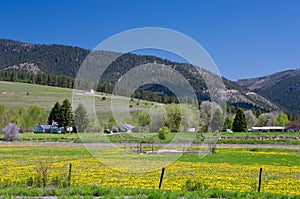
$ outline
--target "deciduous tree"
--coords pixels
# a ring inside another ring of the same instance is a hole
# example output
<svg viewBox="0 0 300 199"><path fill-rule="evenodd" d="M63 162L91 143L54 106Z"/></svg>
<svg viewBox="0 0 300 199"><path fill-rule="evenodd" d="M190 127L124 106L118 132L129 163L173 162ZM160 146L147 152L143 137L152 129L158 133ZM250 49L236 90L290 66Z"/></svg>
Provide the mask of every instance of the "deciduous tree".
<svg viewBox="0 0 300 199"><path fill-rule="evenodd" d="M272 126L276 123L274 122L275 116L273 114L269 113L265 113L261 114L258 118L257 126Z"/></svg>
<svg viewBox="0 0 300 199"><path fill-rule="evenodd" d="M217 108L213 115L211 125L211 131L214 132L219 131L217 132L221 131L224 123L224 117L220 109L218 108Z"/></svg>
<svg viewBox="0 0 300 199"><path fill-rule="evenodd" d="M3 140L6 141L14 141L19 140L21 135L20 136L19 129L16 123L10 123L8 126L3 129L2 130L3 136Z"/></svg>
<svg viewBox="0 0 300 199"><path fill-rule="evenodd" d="M77 128L78 132L83 132L87 129L89 122L87 111L84 107L82 103L79 103L79 104L75 111L74 116L74 121L75 125Z"/></svg>
<svg viewBox="0 0 300 199"><path fill-rule="evenodd" d="M280 113L275 119L275 125L278 126L286 126L289 122L290 124L290 122L287 115L284 113Z"/></svg>

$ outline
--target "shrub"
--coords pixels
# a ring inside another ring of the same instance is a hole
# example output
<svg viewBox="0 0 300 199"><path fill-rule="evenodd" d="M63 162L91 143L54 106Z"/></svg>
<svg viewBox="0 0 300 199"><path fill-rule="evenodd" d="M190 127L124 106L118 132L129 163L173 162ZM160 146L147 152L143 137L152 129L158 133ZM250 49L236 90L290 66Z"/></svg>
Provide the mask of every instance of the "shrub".
<svg viewBox="0 0 300 199"><path fill-rule="evenodd" d="M158 132L158 135L159 139L163 140L167 139L167 138L170 134L170 129L168 127L164 126L165 127L160 128Z"/></svg>
<svg viewBox="0 0 300 199"><path fill-rule="evenodd" d="M50 174L52 169L52 161L49 159L45 159L47 160L39 160L38 165L36 167L36 173L37 171L36 179L36 183L38 187L42 187L40 186L46 187L48 183Z"/></svg>
<svg viewBox="0 0 300 199"><path fill-rule="evenodd" d="M205 190L209 187L206 184L200 181L188 179L186 182L185 187L186 190L191 191L198 191Z"/></svg>
<svg viewBox="0 0 300 199"><path fill-rule="evenodd" d="M3 136L3 140L6 141L14 141L19 140L21 136L19 132L19 128L18 128L16 123L10 123L9 125L2 129Z"/></svg>

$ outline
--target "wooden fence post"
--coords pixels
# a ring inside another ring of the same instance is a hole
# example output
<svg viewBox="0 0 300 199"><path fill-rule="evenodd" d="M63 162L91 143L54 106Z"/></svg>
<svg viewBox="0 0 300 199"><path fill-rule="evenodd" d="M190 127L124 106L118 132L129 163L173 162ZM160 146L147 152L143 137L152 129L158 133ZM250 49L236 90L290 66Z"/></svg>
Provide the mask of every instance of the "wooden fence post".
<svg viewBox="0 0 300 199"><path fill-rule="evenodd" d="M69 172L68 181L69 187L71 185L71 181L72 167L72 163L70 163L69 168Z"/></svg>
<svg viewBox="0 0 300 199"><path fill-rule="evenodd" d="M164 175L165 167L163 167L162 170L159 184L159 189L161 189L163 179Z"/></svg>
<svg viewBox="0 0 300 199"><path fill-rule="evenodd" d="M152 154L154 150L154 141L152 144Z"/></svg>
<svg viewBox="0 0 300 199"><path fill-rule="evenodd" d="M262 191L261 190L262 178L262 168L260 168L259 179L258 192Z"/></svg>
<svg viewBox="0 0 300 199"><path fill-rule="evenodd" d="M139 153L142 153L142 142L140 142L139 149Z"/></svg>

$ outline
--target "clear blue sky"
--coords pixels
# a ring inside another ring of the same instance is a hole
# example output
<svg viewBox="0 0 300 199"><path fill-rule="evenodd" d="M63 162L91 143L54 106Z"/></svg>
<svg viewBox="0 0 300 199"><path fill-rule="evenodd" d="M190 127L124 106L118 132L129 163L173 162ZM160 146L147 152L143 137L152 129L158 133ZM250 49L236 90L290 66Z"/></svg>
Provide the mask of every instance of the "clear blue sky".
<svg viewBox="0 0 300 199"><path fill-rule="evenodd" d="M284 70L300 68L300 1L296 0L217 0L210 0L204 1L198 0L190 1L177 0L102 0L21 0L1 0L0 5L0 38L6 38L30 43L49 44L55 43L92 49L100 42L115 34L129 29L148 26L170 28L181 32L191 37L200 43L208 52L214 60L223 76L232 80L265 75Z"/></svg>

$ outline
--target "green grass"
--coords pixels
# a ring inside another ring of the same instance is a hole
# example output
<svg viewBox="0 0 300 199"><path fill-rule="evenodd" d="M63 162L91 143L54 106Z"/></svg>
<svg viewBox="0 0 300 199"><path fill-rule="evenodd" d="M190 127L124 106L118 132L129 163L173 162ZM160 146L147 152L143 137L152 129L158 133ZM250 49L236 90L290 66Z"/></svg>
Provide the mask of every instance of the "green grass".
<svg viewBox="0 0 300 199"><path fill-rule="evenodd" d="M240 139L241 140L235 139L233 140L218 140L218 143L221 144L255 144L265 144L282 145L300 145L300 140L249 140L251 139L246 140Z"/></svg>
<svg viewBox="0 0 300 199"><path fill-rule="evenodd" d="M176 133L171 133L168 139L164 140L159 140L157 133L132 133L114 134L107 136L102 136L104 133L92 132L90 133L68 134L43 134L45 133L32 134L28 133L22 134L21 139L23 141L41 141L43 142L47 141L82 142L89 142L87 143L96 142L101 143L105 142L122 143L151 143L155 142L164 143L169 143L176 136ZM223 132L221 135L222 138L217 141L218 144L270 144L293 145L300 145L300 140L295 139L299 136L299 133L291 133L285 132L281 133L264 133L264 140L259 139L261 138L259 133L251 134L253 133L238 133L230 134L230 137L225 137ZM194 144L201 144L205 136L205 133L199 133L197 134L185 132L186 133L180 133L178 139L177 137L179 143L181 139L185 140L188 139L192 139ZM277 137L281 139L278 140L274 139Z"/></svg>
<svg viewBox="0 0 300 199"><path fill-rule="evenodd" d="M272 144L291 145L300 145L300 133L298 132L250 132L252 133L246 132L241 132L237 133L221 133L220 138L217 143L228 144Z"/></svg>
<svg viewBox="0 0 300 199"><path fill-rule="evenodd" d="M59 198L92 198L96 197L107 198L129 198L142 199L146 198L151 199L163 199L168 198L172 199L183 198L189 199L210 198L259 198L263 199L268 198L284 198L300 198L297 196L289 196L277 194L264 193L250 192L228 192L216 189L212 190L196 191L192 192L186 191L177 191L159 190L137 189L108 188L104 188L95 186L90 186L88 187L83 187L53 188L30 188L30 189L22 187L11 187L0 190L0 194L6 198L31 197L55 196Z"/></svg>
<svg viewBox="0 0 300 199"><path fill-rule="evenodd" d="M180 157L179 161L190 162L199 162L199 161L211 163L225 163L245 165L268 165L289 166L295 166L300 165L300 157L299 159L300 152L299 150L287 149L278 149L270 148L272 149L254 148L240 148L236 149L226 148L217 148L216 153L211 155L208 155L201 159L198 154L185 154Z"/></svg>
<svg viewBox="0 0 300 199"><path fill-rule="evenodd" d="M21 135L21 141L29 141L48 142L52 142L61 141L65 142L94 143L92 142L101 143L111 143L109 142L118 143L141 143L139 142L148 143L152 143L155 138L157 138L157 137L156 133L135 133L133 134L129 133L117 134L107 135L103 133L98 133L92 132L90 133L82 133L74 134L76 133L59 134L37 133L25 133Z"/></svg>
<svg viewBox="0 0 300 199"><path fill-rule="evenodd" d="M78 140L78 135L73 133L74 134L54 134L38 133L32 134L34 133L25 133L21 135L21 141L32 141L47 142L51 141L52 142L70 142Z"/></svg>
<svg viewBox="0 0 300 199"><path fill-rule="evenodd" d="M22 107L27 108L34 105L40 106L46 109L51 109L56 101L62 102L65 99L71 99L72 95L72 89L45 86L39 85L22 83L12 82L8 82L0 81L0 98L1 104L5 106L10 109L20 108Z"/></svg>
<svg viewBox="0 0 300 199"><path fill-rule="evenodd" d="M216 153L211 155L208 155L203 158L200 157L199 154L185 154L180 157L177 161L190 162L195 162L220 163L224 163L246 165L267 165L290 166L295 166L300 165L300 151L296 149L265 148L217 148ZM43 149L37 147L33 147L29 150L37 150L36 152L31 151L31 155L39 154L40 155L50 155L67 156L71 158L80 155L86 156L86 157L90 156L89 151L84 148L78 148L74 149L70 148L66 150L57 150L57 148L52 148L48 146ZM71 140L76 138L76 134L37 134L42 135L49 140L49 137L53 136L52 139L55 138L59 140L62 138L66 137ZM13 153L16 155L23 155L26 151L24 148L15 146L13 151L4 153ZM151 146L143 145L143 151L151 151ZM191 147L187 150L192 151L197 151L202 150L198 147ZM154 150L160 149L161 147L154 146ZM27 136L31 137L34 134L28 134ZM114 143L118 143L118 141L114 139ZM87 133L85 136L92 135ZM40 143L42 147L44 143Z"/></svg>
<svg viewBox="0 0 300 199"><path fill-rule="evenodd" d="M256 139L261 137L268 138L272 138L281 137L290 138L299 137L300 139L300 132L244 132L228 133L224 133L224 132L220 134L221 137L226 138L230 138L235 139L233 138L240 139Z"/></svg>
<svg viewBox="0 0 300 199"><path fill-rule="evenodd" d="M31 84L15 82L10 82L0 81L0 104L5 106L8 109L15 109L24 108L26 109L31 106L38 106L42 107L47 110L51 110L55 103L56 102L61 102L66 99L72 101L72 97L77 102L83 103L85 107L88 111L88 113L92 113L96 112L97 118L93 118L96 123L96 119L103 124L108 123L109 118L113 116L111 107L113 101L115 104L115 106L120 106L117 115L122 116L129 108L130 114L135 115L140 111L149 108L153 105L158 105L155 102L143 101L136 99L131 100L130 98L103 93L95 93L96 96L86 95L81 91L75 92L73 97L73 89ZM94 113L89 115L93 117ZM105 96L105 100L101 99Z"/></svg>

